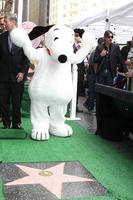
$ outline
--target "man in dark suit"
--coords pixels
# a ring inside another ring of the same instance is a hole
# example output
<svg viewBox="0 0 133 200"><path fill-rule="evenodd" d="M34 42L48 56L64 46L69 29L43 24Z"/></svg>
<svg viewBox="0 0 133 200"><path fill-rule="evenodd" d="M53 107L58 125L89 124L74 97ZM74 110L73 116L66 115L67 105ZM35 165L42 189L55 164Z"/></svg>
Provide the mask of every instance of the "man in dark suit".
<svg viewBox="0 0 133 200"><path fill-rule="evenodd" d="M0 15L0 34L4 32L5 30L5 24L4 19L4 15ZM0 112L0 123L2 120L1 109Z"/></svg>
<svg viewBox="0 0 133 200"><path fill-rule="evenodd" d="M20 127L21 121L21 110L20 112L21 106L21 100L23 92L24 86L24 82L27 72L28 72L29 62L22 49L16 46L11 42L10 35L10 31L16 27L17 25L17 17L14 13L10 15L5 17L5 23L6 29L7 31L1 34L0 37L0 106L2 114L2 119L4 127L5 128L10 128L10 127L9 104L12 103L12 128L13 128L17 129L22 127Z"/></svg>

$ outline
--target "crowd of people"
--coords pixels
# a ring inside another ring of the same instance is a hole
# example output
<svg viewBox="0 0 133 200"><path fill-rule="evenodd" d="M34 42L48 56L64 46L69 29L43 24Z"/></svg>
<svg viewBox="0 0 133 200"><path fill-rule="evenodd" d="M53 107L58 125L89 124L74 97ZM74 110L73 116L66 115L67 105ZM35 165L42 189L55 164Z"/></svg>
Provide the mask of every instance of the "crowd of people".
<svg viewBox="0 0 133 200"><path fill-rule="evenodd" d="M84 89L81 90L84 84L84 77L87 77L87 82L88 94L86 99L83 105L87 109L89 113L94 112L95 112L95 102L96 98L95 93L95 83L98 83L106 85L111 86L117 87L123 89L128 89L128 79L126 78L133 77L133 36L131 40L132 41L127 42L127 45L123 46L120 50L119 44L113 43L113 39L114 35L112 31L108 30L106 30L102 38L98 38L97 43L98 43L95 49L87 57L82 63L78 65L78 78L79 76L77 87L78 93L77 97L82 96ZM83 32L83 29L75 29L75 36L76 40L75 41L76 43L80 43ZM77 38L77 34L79 34L80 39L78 42ZM77 112L81 111L78 107ZM79 80L83 82L82 83L80 82L80 86L79 84ZM81 66L82 68L82 74L81 71ZM78 100L77 103L78 105Z"/></svg>
<svg viewBox="0 0 133 200"><path fill-rule="evenodd" d="M113 39L114 35L112 31L107 30L102 37L98 38L96 47L91 53L87 55L86 59L82 61L82 63L78 64L78 72L77 95L77 103L76 112L83 112L79 107L78 102L80 96L85 96L85 88L88 88L87 92L88 91L86 99L83 105L87 109L89 113L95 112L95 103L96 99L95 90L95 83L98 83L110 86L118 87L123 89L127 87L127 77L133 77L133 39L129 42L121 49L117 43L113 43ZM28 60L24 54L23 49L16 46L11 42L10 37L10 31L17 26L17 17L14 13L6 16L0 16L0 119L3 122L4 128L10 128L10 127L18 129L21 128L21 105L22 97L24 89L24 82L26 79L30 64ZM80 49L82 38L84 31L83 29L74 29L75 37L75 42L73 45L74 54ZM10 103L12 106L12 113L10 107ZM28 78L31 80L31 77ZM34 73L32 70L32 74ZM98 128L98 121L97 126Z"/></svg>

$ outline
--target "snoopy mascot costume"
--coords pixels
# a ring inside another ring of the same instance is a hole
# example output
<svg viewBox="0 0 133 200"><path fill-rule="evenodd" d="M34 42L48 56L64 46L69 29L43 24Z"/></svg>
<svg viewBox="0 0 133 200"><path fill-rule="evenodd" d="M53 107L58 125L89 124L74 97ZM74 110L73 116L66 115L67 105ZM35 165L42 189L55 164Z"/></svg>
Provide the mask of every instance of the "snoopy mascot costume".
<svg viewBox="0 0 133 200"><path fill-rule="evenodd" d="M16 28L11 31L11 36L12 42L18 46L23 48L25 54L31 62L36 62L36 67L35 72L29 86L29 93L31 101L31 114L32 132L31 137L35 140L48 140L51 134L52 135L63 137L72 136L72 128L65 123L65 115L68 104L72 98L73 94L73 89L71 69L71 65L79 63L83 61L88 53L94 48L95 41L94 36L86 32L83 34L81 46L80 50L75 54L73 53L74 35L74 31L69 27L65 25L52 25L45 27L38 26L34 28L28 36L24 30L20 28ZM45 48L35 49L32 46L31 40L36 38L45 33L45 40L44 38Z"/></svg>

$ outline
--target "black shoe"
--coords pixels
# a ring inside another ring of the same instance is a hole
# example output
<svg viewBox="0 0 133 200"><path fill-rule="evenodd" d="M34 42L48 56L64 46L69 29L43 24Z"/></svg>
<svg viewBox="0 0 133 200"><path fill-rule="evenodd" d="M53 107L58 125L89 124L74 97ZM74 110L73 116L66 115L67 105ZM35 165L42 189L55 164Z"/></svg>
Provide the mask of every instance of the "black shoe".
<svg viewBox="0 0 133 200"><path fill-rule="evenodd" d="M12 129L22 129L21 125L19 124L13 124L12 127Z"/></svg>
<svg viewBox="0 0 133 200"><path fill-rule="evenodd" d="M2 117L0 117L0 122L2 122Z"/></svg>
<svg viewBox="0 0 133 200"><path fill-rule="evenodd" d="M10 129L10 125L4 125L4 127L2 128L6 129Z"/></svg>
<svg viewBox="0 0 133 200"><path fill-rule="evenodd" d="M83 112L83 110L80 110L77 106L76 108L76 112L80 112L79 113Z"/></svg>
<svg viewBox="0 0 133 200"><path fill-rule="evenodd" d="M96 111L93 109L89 110L88 109L88 114L96 114Z"/></svg>
<svg viewBox="0 0 133 200"><path fill-rule="evenodd" d="M83 103L83 105L88 111L88 105L85 103Z"/></svg>
<svg viewBox="0 0 133 200"><path fill-rule="evenodd" d="M102 135L101 131L97 129L95 132L95 135Z"/></svg>

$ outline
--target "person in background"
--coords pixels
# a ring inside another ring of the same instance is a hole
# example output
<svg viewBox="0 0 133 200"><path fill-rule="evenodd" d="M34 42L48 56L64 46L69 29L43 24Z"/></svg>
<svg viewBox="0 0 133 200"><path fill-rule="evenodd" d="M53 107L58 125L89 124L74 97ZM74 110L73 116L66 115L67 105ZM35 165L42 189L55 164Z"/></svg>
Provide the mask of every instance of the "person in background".
<svg viewBox="0 0 133 200"><path fill-rule="evenodd" d="M4 127L5 128L10 128L11 123L10 118L9 107L9 103L13 104L12 105L12 128L18 129L21 128L21 100L24 88L24 81L27 74L28 69L29 65L29 62L22 49L14 45L11 40L10 35L10 31L16 27L17 25L17 18L16 14L10 14L5 17L5 26L7 31L1 34L0 35L0 106L2 114L2 119Z"/></svg>
<svg viewBox="0 0 133 200"><path fill-rule="evenodd" d="M95 103L94 105L95 97L95 86L96 76L97 64L94 63L94 60L95 48L90 55L90 57L86 59L89 61L86 63L87 67L87 74L88 90L88 97L84 103L85 104L83 104L86 109L87 107L87 109L89 113L93 113L94 111ZM104 40L102 37L97 40L98 46L102 45L104 41Z"/></svg>
<svg viewBox="0 0 133 200"><path fill-rule="evenodd" d="M128 55L129 51L133 51L133 36L131 41L127 41L127 45L123 47L122 46L121 52L123 60L126 62L127 60Z"/></svg>
<svg viewBox="0 0 133 200"><path fill-rule="evenodd" d="M125 46L121 49L121 53L126 65L127 65L128 72L126 73L126 77L129 78L129 77L133 77L133 38L132 36L132 40L127 42L127 45Z"/></svg>
<svg viewBox="0 0 133 200"><path fill-rule="evenodd" d="M112 42L113 40L113 35L112 31L108 30L104 32L104 41L103 45L99 47L99 45L96 49L94 57L94 63L98 64L97 65L97 82L101 84L112 86L113 85L113 81L117 74L118 69L121 68L121 72L127 72L126 66L122 58L120 50L119 45Z"/></svg>
<svg viewBox="0 0 133 200"><path fill-rule="evenodd" d="M113 35L112 31L108 30L104 32L104 41L103 45L97 47L94 56L94 63L98 64L97 65L97 83L104 84L104 85L113 86L114 80L116 78L119 68L121 68L120 71L125 73L127 70L126 66L122 58L122 56L120 50L119 45L112 42L113 40ZM97 127L96 134L100 135L101 125L101 121L97 119L101 119L102 118L97 116L101 115L102 114L101 112L99 100L98 96L96 94L96 111Z"/></svg>
<svg viewBox="0 0 133 200"><path fill-rule="evenodd" d="M4 15L0 15L0 34L4 32L5 30L5 24L4 19ZM0 110L0 122L2 122L2 118L1 109Z"/></svg>
<svg viewBox="0 0 133 200"><path fill-rule="evenodd" d="M6 31L5 26L4 15L0 15L0 34Z"/></svg>
<svg viewBox="0 0 133 200"><path fill-rule="evenodd" d="M84 96L85 91L84 90L83 81L84 83L84 78L85 70L84 61L83 61L79 64L77 64L78 70L78 76L77 91L77 102L76 111L79 112L83 112L83 111L79 109L78 104L79 95L80 96ZM82 36L84 32L84 30L82 29L74 29L75 37L75 42L73 46L74 50L74 53L76 53L80 48Z"/></svg>

